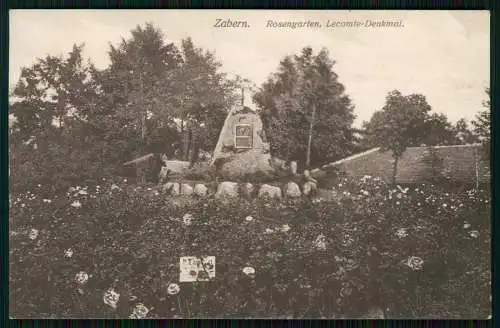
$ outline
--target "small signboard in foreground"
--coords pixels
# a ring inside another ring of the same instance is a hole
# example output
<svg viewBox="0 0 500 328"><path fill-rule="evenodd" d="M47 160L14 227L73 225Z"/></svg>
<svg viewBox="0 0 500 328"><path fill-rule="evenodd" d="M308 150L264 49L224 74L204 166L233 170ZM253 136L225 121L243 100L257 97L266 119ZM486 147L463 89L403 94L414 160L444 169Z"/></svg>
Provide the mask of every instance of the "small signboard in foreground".
<svg viewBox="0 0 500 328"><path fill-rule="evenodd" d="M180 276L179 281L182 282L209 281L215 277L215 256L209 256L200 258L192 256L186 256L180 258Z"/></svg>

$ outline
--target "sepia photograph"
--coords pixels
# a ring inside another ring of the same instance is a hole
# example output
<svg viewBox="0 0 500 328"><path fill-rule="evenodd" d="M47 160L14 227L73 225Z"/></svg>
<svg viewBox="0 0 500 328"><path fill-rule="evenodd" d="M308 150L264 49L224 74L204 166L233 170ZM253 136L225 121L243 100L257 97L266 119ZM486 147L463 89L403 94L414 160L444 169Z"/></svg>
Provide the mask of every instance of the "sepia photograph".
<svg viewBox="0 0 500 328"><path fill-rule="evenodd" d="M9 10L9 317L18 319L491 319L491 207L490 12L486 11L362 10Z"/></svg>

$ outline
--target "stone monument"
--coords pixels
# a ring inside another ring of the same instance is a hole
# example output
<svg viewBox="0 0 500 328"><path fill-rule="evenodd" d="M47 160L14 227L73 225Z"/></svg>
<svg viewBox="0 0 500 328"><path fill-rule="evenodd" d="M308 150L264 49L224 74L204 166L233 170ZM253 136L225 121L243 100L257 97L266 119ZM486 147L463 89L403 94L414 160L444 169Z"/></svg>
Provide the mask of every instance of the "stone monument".
<svg viewBox="0 0 500 328"><path fill-rule="evenodd" d="M244 90L242 90L242 100L240 105L236 105L230 110L222 128L212 159L212 163L225 178L236 179L250 175L259 174L270 176L276 171L272 164L269 146L264 133L262 121L255 109L250 107L252 105L250 100L245 98Z"/></svg>

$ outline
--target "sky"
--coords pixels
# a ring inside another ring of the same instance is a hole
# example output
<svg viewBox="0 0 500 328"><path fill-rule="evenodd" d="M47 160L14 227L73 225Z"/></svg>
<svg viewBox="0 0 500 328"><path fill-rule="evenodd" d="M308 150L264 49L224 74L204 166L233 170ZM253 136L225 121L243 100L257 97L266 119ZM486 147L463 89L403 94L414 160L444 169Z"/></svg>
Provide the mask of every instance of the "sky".
<svg viewBox="0 0 500 328"><path fill-rule="evenodd" d="M9 84L11 88L19 79L21 67L33 65L37 58L48 55L63 55L71 51L73 44L85 43L84 56L101 69L109 64L108 52L110 44L117 45L121 39L130 37L130 30L149 21L162 30L166 40L179 46L182 38L191 37L196 46L215 52L216 56L222 63L222 70L231 75L236 74L249 79L260 86L278 67L280 60L289 55L297 54L304 46L311 46L316 53L322 48L328 49L330 56L336 63L334 68L355 106L356 126L369 119L374 111L381 109L388 91L399 89L403 94L422 93L435 112L446 114L452 123L461 118L473 119L486 97L484 90L490 83L490 32L488 11L330 11L194 10L10 10L10 53ZM327 27L328 22L356 21L365 23L371 21L402 21L402 27ZM320 22L321 28L289 28L268 26L268 22L303 21ZM248 28L214 28L217 18L248 22Z"/></svg>

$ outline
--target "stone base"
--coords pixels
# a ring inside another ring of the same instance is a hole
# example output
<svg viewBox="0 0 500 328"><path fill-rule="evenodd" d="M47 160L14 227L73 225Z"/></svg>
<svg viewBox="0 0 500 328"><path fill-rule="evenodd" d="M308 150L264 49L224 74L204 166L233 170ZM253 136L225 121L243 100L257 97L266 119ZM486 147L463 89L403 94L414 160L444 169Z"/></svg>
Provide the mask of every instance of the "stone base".
<svg viewBox="0 0 500 328"><path fill-rule="evenodd" d="M221 167L219 172L225 179L232 180L243 180L254 175L256 179L272 179L276 174L276 170L271 164L271 156L256 149L234 154L225 159Z"/></svg>

